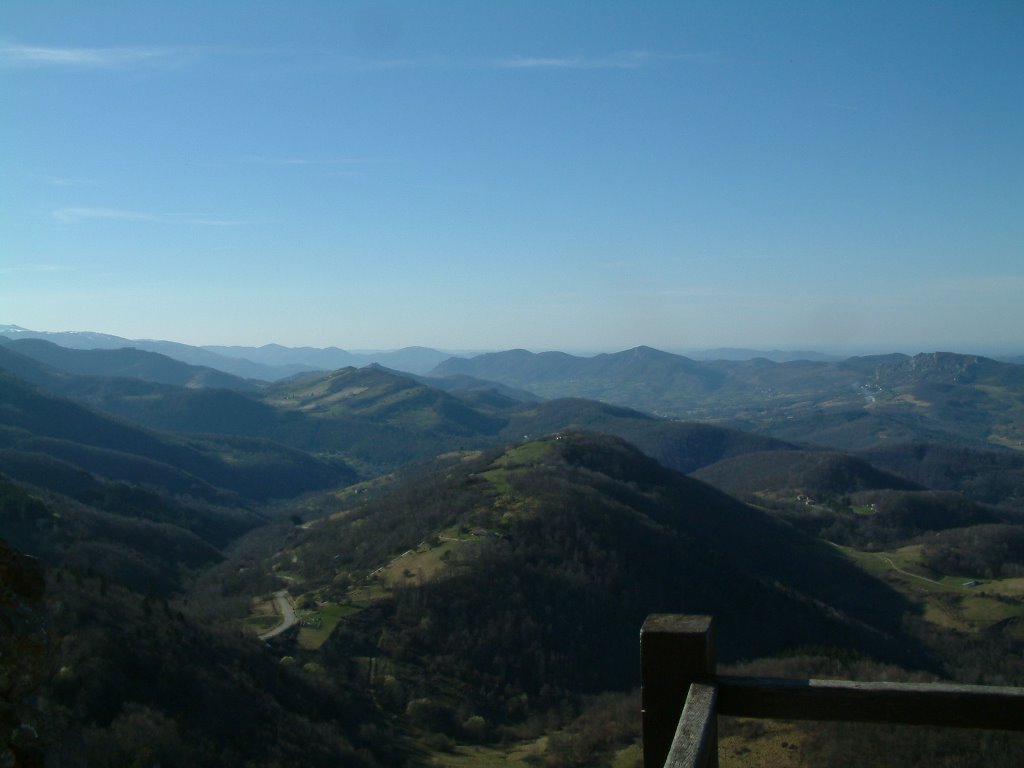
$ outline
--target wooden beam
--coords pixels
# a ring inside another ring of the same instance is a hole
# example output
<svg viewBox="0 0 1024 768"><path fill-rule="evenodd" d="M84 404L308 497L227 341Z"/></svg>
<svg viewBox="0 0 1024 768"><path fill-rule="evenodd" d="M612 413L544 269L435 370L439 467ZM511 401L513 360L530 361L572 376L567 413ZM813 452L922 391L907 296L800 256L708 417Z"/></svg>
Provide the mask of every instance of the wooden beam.
<svg viewBox="0 0 1024 768"><path fill-rule="evenodd" d="M717 763L717 692L715 686L698 683L693 683L690 688L664 768L706 768Z"/></svg>
<svg viewBox="0 0 1024 768"><path fill-rule="evenodd" d="M723 676L719 678L718 709L721 715L761 718L874 722L989 729L1024 730L1024 688L943 684L877 683L799 679L756 678Z"/></svg>
<svg viewBox="0 0 1024 768"><path fill-rule="evenodd" d="M712 681L716 673L713 620L710 616L692 616L669 614L655 614L648 617L641 631L642 727L643 733L644 768L663 768L679 724L687 693L692 683ZM707 766L717 768L717 732L713 736L713 749Z"/></svg>

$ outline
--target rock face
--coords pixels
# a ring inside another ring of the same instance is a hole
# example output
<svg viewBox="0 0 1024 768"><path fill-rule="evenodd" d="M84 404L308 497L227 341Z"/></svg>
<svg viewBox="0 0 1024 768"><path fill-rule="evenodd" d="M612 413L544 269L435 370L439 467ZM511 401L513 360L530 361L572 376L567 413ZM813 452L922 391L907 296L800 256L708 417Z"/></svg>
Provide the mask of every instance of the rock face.
<svg viewBox="0 0 1024 768"><path fill-rule="evenodd" d="M0 538L0 766L42 764L38 728L41 715L31 697L45 680L48 647L43 600L45 592L45 579L43 569L35 559L19 553Z"/></svg>

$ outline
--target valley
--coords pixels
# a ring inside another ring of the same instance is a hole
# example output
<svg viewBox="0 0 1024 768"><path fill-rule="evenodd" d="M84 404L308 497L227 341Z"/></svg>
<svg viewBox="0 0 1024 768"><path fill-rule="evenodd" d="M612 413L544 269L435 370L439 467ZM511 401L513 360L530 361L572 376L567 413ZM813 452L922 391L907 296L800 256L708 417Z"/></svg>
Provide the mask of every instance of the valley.
<svg viewBox="0 0 1024 768"><path fill-rule="evenodd" d="M1024 455L1016 444L1024 403L1024 378L1018 365L959 355L888 356L837 361L694 361L644 348L588 359L514 352L444 362L428 376L372 366L306 373L272 382L240 378L143 350L66 349L40 339L0 343L0 538L40 563L46 596L20 605L48 625L53 640L19 662L32 686L8 711L38 735L7 748L35 760L83 747L96 764L119 764L145 733L155 758L171 765L288 764L606 766L634 768L638 759L638 627L653 612L712 613L721 628L721 664L750 673L1024 684ZM723 723L722 765L827 764L854 739L816 725ZM249 714L227 726L183 706L208 689L211 709L241 706ZM1001 736L985 748L989 764L1011 765L1020 741ZM970 755L972 741L943 740L949 755Z"/></svg>
<svg viewBox="0 0 1024 768"><path fill-rule="evenodd" d="M0 768L698 768L662 757L680 723L707 736L686 741L701 768L1019 768L1024 762L1024 71L1024 2L422 2L407 0L228 2L4 0L0 11ZM745 719L721 713L885 717L879 726ZM677 717L678 698L694 684L696 719ZM687 651L647 654L674 636Z"/></svg>

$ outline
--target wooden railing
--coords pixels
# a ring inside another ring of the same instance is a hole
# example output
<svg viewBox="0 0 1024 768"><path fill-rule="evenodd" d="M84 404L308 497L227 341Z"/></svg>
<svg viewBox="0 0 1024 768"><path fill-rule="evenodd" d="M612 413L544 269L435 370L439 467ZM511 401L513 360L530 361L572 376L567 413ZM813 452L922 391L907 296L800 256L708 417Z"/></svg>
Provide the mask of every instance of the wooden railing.
<svg viewBox="0 0 1024 768"><path fill-rule="evenodd" d="M664 614L649 616L641 631L643 760L645 768L715 768L718 763L717 716L890 723L990 729L1024 730L1024 688L944 684L871 683L840 681L734 677L717 675L713 620L708 616Z"/></svg>

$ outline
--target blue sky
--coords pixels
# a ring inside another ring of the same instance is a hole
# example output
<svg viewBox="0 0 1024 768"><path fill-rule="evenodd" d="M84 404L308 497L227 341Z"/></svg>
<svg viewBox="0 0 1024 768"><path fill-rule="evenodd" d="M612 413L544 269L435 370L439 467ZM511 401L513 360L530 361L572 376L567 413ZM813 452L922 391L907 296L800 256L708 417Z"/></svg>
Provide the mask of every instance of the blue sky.
<svg viewBox="0 0 1024 768"><path fill-rule="evenodd" d="M671 350L716 347L1024 351L1024 5L1020 2L390 2L61 2L9 0L0 8L0 321L40 330L86 330L187 342L391 348L417 344L452 349L616 350L643 344Z"/></svg>

